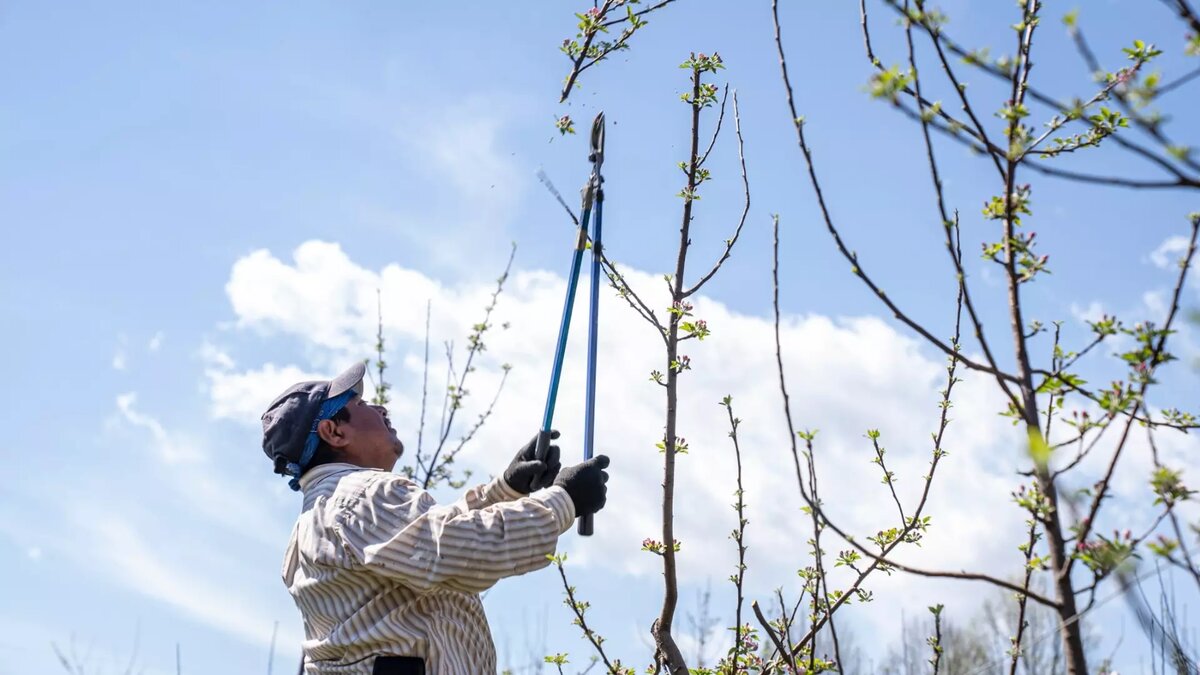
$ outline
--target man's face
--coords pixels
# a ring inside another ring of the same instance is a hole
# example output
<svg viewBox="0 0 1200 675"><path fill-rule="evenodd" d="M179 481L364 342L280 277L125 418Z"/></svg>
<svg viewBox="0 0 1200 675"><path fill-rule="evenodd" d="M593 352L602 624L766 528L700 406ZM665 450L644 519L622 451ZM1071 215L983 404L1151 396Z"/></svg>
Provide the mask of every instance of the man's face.
<svg viewBox="0 0 1200 675"><path fill-rule="evenodd" d="M362 466L382 469L388 471L393 469L404 448L387 416L386 408L368 403L356 395L346 406L350 416L348 421L336 423L337 442L333 443L346 457L347 461Z"/></svg>

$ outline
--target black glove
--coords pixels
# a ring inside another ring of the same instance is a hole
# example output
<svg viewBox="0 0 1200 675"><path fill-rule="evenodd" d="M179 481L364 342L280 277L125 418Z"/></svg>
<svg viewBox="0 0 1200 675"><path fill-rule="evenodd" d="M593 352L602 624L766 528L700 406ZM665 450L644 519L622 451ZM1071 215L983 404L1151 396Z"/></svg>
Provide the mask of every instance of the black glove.
<svg viewBox="0 0 1200 675"><path fill-rule="evenodd" d="M559 446L550 444L544 460L537 459L535 455L538 436L535 436L530 442L520 449L504 473L504 481L516 491L527 494L542 487L547 487L553 482L561 467ZM552 430L550 436L551 440L559 438L558 430Z"/></svg>
<svg viewBox="0 0 1200 675"><path fill-rule="evenodd" d="M577 517L593 514L602 509L606 502L606 484L609 475L603 470L609 466L609 458L604 455L599 455L582 463L563 469L553 484L566 490L574 503Z"/></svg>

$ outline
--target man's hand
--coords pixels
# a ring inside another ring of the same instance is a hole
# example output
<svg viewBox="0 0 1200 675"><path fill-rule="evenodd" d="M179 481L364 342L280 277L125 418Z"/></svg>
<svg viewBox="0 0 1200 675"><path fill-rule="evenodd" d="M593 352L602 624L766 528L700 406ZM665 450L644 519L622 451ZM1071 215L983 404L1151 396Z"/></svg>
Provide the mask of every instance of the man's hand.
<svg viewBox="0 0 1200 675"><path fill-rule="evenodd" d="M555 479L561 467L559 446L550 444L544 461L536 458L537 435L531 441L521 448L504 473L504 481L516 491L526 494L532 492L534 486L549 486ZM557 439L560 435L557 430L551 430L550 439Z"/></svg>
<svg viewBox="0 0 1200 675"><path fill-rule="evenodd" d="M592 459L564 469L558 476L554 484L566 490L574 503L577 517L593 514L602 509L606 502L606 485L609 475L603 470L609 466L609 458L604 455L598 455Z"/></svg>

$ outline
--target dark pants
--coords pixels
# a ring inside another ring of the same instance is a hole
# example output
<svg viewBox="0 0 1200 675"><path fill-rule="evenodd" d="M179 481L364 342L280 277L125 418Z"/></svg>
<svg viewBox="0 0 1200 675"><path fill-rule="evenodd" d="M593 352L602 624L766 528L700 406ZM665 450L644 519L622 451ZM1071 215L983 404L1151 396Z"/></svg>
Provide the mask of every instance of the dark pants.
<svg viewBox="0 0 1200 675"><path fill-rule="evenodd" d="M383 656L376 658L373 670L373 675L425 675L425 667L423 659L416 657Z"/></svg>

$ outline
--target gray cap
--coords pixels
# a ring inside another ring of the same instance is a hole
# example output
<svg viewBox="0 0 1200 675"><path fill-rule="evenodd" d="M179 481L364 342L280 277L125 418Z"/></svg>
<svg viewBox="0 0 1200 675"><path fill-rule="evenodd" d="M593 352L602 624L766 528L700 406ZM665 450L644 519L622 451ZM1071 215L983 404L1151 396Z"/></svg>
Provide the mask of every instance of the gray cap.
<svg viewBox="0 0 1200 675"><path fill-rule="evenodd" d="M299 462L309 433L325 401L352 390L361 395L363 388L362 381L367 367L360 361L329 381L313 381L297 383L289 388L272 402L261 418L263 427L263 451L273 461L283 458L292 463Z"/></svg>

